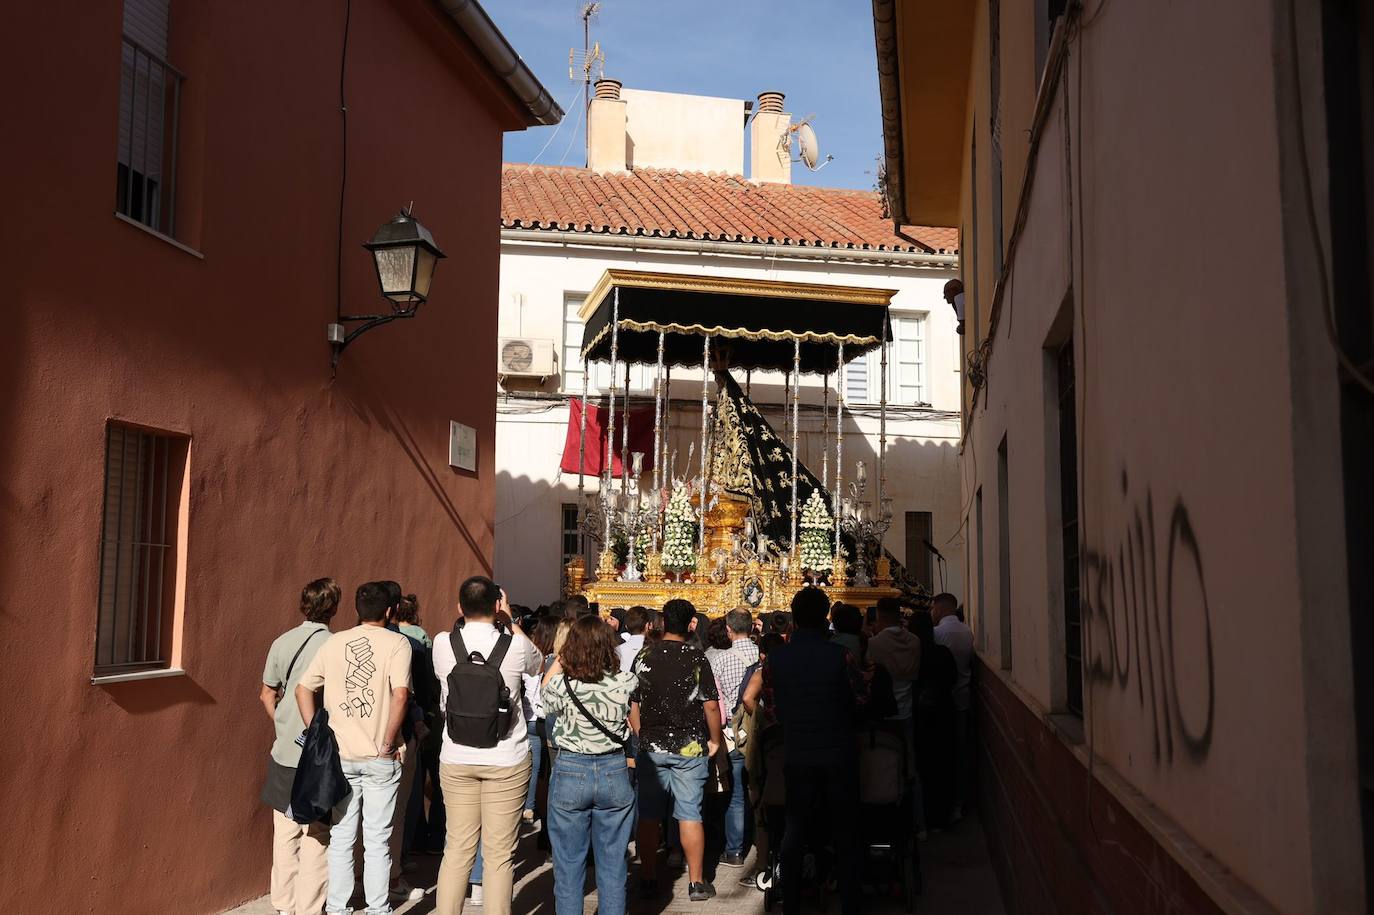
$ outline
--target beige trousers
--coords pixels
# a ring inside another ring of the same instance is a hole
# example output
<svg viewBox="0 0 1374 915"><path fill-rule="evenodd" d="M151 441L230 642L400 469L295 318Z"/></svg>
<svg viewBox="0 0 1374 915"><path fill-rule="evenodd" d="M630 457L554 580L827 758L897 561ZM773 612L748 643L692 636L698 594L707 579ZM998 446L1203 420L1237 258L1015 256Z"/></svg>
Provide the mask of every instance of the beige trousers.
<svg viewBox="0 0 1374 915"><path fill-rule="evenodd" d="M329 836L329 825L318 822L305 826L296 823L280 812L273 810L273 863L271 875L271 902L275 910L293 915L318 915L324 908L328 876L327 855Z"/></svg>
<svg viewBox="0 0 1374 915"><path fill-rule="evenodd" d="M447 830L445 851L438 878L436 914L441 915L461 915L480 833L484 863L483 880L484 915L510 915L512 906L513 858L518 838L518 831L531 771L531 763L528 758L520 764L506 767L440 764L440 781L447 813Z"/></svg>

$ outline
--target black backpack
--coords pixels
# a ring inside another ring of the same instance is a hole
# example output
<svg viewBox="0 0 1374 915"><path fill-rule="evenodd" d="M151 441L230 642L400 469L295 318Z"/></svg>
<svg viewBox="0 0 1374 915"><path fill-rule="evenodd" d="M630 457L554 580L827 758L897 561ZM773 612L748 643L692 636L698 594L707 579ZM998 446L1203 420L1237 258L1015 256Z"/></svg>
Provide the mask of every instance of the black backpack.
<svg viewBox="0 0 1374 915"><path fill-rule="evenodd" d="M451 644L457 661L447 677L448 697L445 710L447 731L451 741L462 746L477 748L493 748L509 731L518 706L518 698L513 698L499 668L513 640L510 633L501 633L488 659L477 652L468 652L461 635L462 620L451 633Z"/></svg>

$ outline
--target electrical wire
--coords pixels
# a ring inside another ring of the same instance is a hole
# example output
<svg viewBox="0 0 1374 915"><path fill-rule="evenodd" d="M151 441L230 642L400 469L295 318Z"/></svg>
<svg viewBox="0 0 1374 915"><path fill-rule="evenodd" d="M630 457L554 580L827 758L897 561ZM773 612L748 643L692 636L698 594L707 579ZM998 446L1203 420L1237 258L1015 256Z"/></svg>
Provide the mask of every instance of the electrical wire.
<svg viewBox="0 0 1374 915"><path fill-rule="evenodd" d="M575 128L572 132L563 154L558 164L562 166L576 138L576 135L583 122L583 117L586 111L585 99L578 106L578 116ZM578 95L585 95L585 87Z"/></svg>
<svg viewBox="0 0 1374 915"><path fill-rule="evenodd" d="M346 102L345 81L351 19L351 0L345 0L345 14L339 70L339 103L341 118L341 172L339 195L336 247L336 321L341 318L343 311L342 305L343 241L347 180L348 150L347 106Z"/></svg>
<svg viewBox="0 0 1374 915"><path fill-rule="evenodd" d="M537 164L539 160L559 133L564 125L567 121L566 117L560 120L541 149L533 158L529 164ZM568 98L562 107L566 111L575 99L584 92L584 87L579 86Z"/></svg>

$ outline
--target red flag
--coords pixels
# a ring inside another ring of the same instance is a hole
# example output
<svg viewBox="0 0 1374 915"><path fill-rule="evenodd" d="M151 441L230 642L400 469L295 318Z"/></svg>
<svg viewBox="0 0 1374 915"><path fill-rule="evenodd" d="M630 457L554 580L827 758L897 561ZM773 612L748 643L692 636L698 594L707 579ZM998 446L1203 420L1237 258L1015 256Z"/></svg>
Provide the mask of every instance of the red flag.
<svg viewBox="0 0 1374 915"><path fill-rule="evenodd" d="M584 473L597 478L604 467L606 448L605 410L594 404L588 404L586 425ZM644 452L642 471L647 472L653 469L653 409L642 408L629 410L629 453ZM565 473L577 473L581 419L581 401L574 399L570 400L569 421L560 468ZM617 408L615 418L612 471L618 478L622 473L620 451L626 413Z"/></svg>

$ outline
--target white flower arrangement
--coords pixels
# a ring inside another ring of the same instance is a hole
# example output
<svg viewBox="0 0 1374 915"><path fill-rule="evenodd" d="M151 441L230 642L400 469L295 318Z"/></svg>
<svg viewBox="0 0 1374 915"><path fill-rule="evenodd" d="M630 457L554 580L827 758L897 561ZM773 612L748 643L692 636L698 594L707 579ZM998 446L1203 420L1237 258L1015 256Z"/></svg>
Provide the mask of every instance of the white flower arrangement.
<svg viewBox="0 0 1374 915"><path fill-rule="evenodd" d="M660 562L664 569L679 571L694 569L696 565L697 527L695 512L692 507L687 487L681 483L676 483L664 516L663 545Z"/></svg>
<svg viewBox="0 0 1374 915"><path fill-rule="evenodd" d="M803 568L819 574L831 571L833 557L831 536L833 525L833 520L818 490L814 489L804 507L800 521L802 532L799 547L801 564Z"/></svg>

